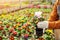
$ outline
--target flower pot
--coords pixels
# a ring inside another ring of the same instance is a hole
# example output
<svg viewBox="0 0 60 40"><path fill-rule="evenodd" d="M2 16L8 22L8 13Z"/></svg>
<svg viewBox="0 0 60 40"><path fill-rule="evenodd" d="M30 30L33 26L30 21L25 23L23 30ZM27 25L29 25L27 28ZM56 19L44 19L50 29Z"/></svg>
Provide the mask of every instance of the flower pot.
<svg viewBox="0 0 60 40"><path fill-rule="evenodd" d="M2 40L2 37L0 35L0 40Z"/></svg>

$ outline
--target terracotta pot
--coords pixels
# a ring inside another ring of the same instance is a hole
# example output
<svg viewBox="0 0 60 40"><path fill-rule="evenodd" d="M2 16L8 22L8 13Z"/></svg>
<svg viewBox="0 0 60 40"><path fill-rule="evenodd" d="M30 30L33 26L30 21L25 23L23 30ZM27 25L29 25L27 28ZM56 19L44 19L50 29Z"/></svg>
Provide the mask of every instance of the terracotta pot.
<svg viewBox="0 0 60 40"><path fill-rule="evenodd" d="M9 39L10 40L14 40L14 36L10 36Z"/></svg>
<svg viewBox="0 0 60 40"><path fill-rule="evenodd" d="M0 35L0 40L2 40L2 37Z"/></svg>

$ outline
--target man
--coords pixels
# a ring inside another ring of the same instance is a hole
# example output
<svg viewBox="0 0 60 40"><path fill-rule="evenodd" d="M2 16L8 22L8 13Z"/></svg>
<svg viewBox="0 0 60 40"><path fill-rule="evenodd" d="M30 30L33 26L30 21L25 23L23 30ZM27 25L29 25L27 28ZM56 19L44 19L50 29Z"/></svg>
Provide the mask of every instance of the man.
<svg viewBox="0 0 60 40"><path fill-rule="evenodd" d="M60 0L56 0L56 2L53 8L53 10L50 16L48 21L38 22L38 25L37 23L38 28L44 28L55 29L54 32L56 34L55 37L56 35L56 40L60 40Z"/></svg>

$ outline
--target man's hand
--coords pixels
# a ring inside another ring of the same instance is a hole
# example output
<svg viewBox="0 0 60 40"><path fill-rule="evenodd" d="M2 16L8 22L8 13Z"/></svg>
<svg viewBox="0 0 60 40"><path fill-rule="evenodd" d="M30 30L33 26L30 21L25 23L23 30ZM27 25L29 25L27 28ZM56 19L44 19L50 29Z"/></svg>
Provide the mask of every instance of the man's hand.
<svg viewBox="0 0 60 40"><path fill-rule="evenodd" d="M37 25L38 28L48 28L48 23L49 25L48 21L41 21L43 22L38 22Z"/></svg>

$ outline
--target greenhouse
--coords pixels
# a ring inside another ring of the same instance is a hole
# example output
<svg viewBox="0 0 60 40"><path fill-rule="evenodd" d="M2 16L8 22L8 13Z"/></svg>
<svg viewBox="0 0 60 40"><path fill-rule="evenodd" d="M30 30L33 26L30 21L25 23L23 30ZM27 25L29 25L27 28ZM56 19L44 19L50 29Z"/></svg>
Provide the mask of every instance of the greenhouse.
<svg viewBox="0 0 60 40"><path fill-rule="evenodd" d="M1 0L0 3L0 40L60 40L60 0Z"/></svg>

